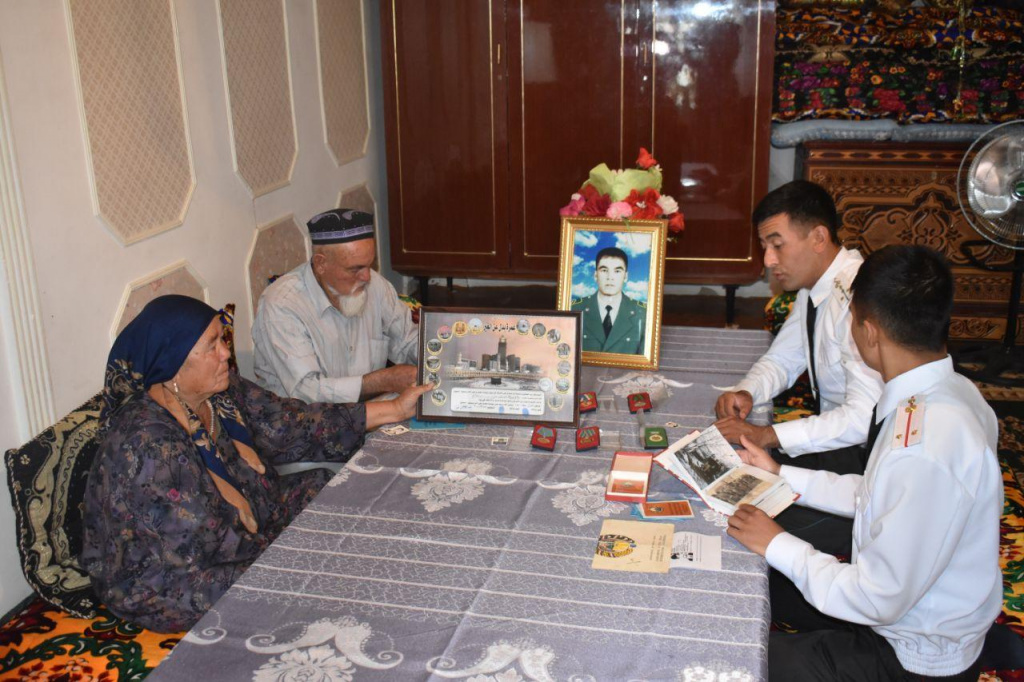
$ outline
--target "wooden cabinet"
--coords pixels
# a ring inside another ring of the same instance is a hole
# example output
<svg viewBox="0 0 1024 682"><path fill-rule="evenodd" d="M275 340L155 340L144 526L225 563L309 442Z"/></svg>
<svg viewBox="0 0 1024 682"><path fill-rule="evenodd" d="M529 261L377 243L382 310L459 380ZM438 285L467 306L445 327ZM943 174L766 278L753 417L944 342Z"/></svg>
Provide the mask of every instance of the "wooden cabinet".
<svg viewBox="0 0 1024 682"><path fill-rule="evenodd" d="M971 250L982 262L1003 267L1012 264L1013 252L982 239L966 220L958 205L956 183L960 163L968 145L852 142L848 143L815 142L803 145L799 157L802 165L801 176L825 186L835 198L841 218L840 236L847 247L856 248L866 255L889 244L916 244L931 247L943 253L951 263L955 279L954 310L949 337L954 340L1001 340L1005 331L1011 280L1011 273L986 271L973 267L960 248L965 241L982 241L981 246ZM1018 344L1024 340L1018 333Z"/></svg>
<svg viewBox="0 0 1024 682"><path fill-rule="evenodd" d="M686 233L668 249L666 279L675 282L742 284L759 278L762 260L748 216L766 188L767 178L774 10L772 3L742 0L729 4L642 0L390 0L381 8L392 266L407 275L548 279L557 277L560 209L591 168L602 161L614 167L633 167L639 146L649 148L664 166L664 191L677 199L686 215Z"/></svg>

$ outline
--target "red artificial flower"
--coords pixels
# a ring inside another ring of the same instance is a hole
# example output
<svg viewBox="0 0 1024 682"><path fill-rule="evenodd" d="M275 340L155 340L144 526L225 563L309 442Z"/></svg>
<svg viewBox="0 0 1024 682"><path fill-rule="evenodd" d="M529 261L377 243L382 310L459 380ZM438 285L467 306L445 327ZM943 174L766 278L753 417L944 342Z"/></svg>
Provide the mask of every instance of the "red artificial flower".
<svg viewBox="0 0 1024 682"><path fill-rule="evenodd" d="M673 233L679 233L683 231L685 227L684 216L682 212L676 212L669 218L668 227L669 231Z"/></svg>
<svg viewBox="0 0 1024 682"><path fill-rule="evenodd" d="M646 170L654 166L658 163L654 157L644 148L641 147L639 153L636 163L639 168Z"/></svg>
<svg viewBox="0 0 1024 682"><path fill-rule="evenodd" d="M584 200L581 195L579 198L572 198L568 204L560 209L559 214L564 217L578 216L581 212L585 203L585 198Z"/></svg>
<svg viewBox="0 0 1024 682"><path fill-rule="evenodd" d="M606 194L602 194L587 182L579 191L585 201L581 211L583 215L595 217L604 217L611 203L610 197Z"/></svg>
<svg viewBox="0 0 1024 682"><path fill-rule="evenodd" d="M660 195L656 190L649 188L642 193L636 190L632 190L629 195L624 201L633 208L633 213L630 217L638 220L659 218L662 214L662 210L658 203Z"/></svg>

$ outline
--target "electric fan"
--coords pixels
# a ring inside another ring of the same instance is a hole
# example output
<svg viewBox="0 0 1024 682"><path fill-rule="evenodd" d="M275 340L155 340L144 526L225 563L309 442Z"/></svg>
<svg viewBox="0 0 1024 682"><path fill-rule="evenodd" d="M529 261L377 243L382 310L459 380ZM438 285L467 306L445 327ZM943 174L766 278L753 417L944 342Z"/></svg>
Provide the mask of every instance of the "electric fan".
<svg viewBox="0 0 1024 682"><path fill-rule="evenodd" d="M1009 266L994 266L983 262L972 252L975 247L988 245L985 241L962 242L961 251L974 266L993 272L1012 272L1011 285L1004 337L1000 346L977 349L967 349L957 354L957 369L970 378L1002 386L1024 385L1024 362L1020 353L1015 347L1024 263L1024 120L1006 123L992 128L974 142L962 160L957 179L957 191L960 207L967 221L985 240L1014 250L1013 264Z"/></svg>

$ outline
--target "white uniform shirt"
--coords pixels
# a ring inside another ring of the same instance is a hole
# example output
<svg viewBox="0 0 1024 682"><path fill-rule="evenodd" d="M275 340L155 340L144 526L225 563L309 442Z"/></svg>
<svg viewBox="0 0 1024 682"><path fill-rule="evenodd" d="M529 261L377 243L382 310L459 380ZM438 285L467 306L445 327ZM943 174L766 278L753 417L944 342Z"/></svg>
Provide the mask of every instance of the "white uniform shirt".
<svg viewBox="0 0 1024 682"><path fill-rule="evenodd" d="M398 298L394 286L371 270L367 302L360 316L350 318L343 316L332 304L315 278L311 265L307 262L277 280L266 289L260 299L253 330L256 377L260 385L284 397L295 397L310 402L357 402L360 396L363 375L385 367L388 359L397 364L416 363L419 333L408 308Z"/></svg>
<svg viewBox="0 0 1024 682"><path fill-rule="evenodd" d="M765 551L769 564L792 580L812 606L831 617L870 626L892 644L903 667L912 672L930 676L954 675L966 669L980 653L986 633L1002 606L1002 576L999 565L999 529L1003 498L1002 480L996 453L999 422L972 382L954 372L950 357L911 370L886 383L877 414L884 421L864 475L844 475L783 466L781 474L801 496L800 504L854 518L852 562L846 565L786 532L775 537ZM894 437L907 431L906 400L912 396L924 408L918 443L906 446Z"/></svg>
<svg viewBox="0 0 1024 682"><path fill-rule="evenodd" d="M603 323L606 313L610 315L610 320L613 325L616 320L622 299L621 291L618 295L609 297L597 292L597 302L599 310L599 315ZM610 305L613 308L609 311L605 308Z"/></svg>
<svg viewBox="0 0 1024 682"><path fill-rule="evenodd" d="M813 301L817 309L815 324L815 377L819 396L820 414L809 418L774 424L774 429L781 446L791 457L865 443L871 412L881 392L883 383L879 374L864 364L854 344L850 331L850 285L864 260L858 251L841 249L830 266L810 290L800 290L790 313L766 354L759 359L735 389L749 391L755 404L766 402L793 385L810 364L807 346L806 321L808 300Z"/></svg>

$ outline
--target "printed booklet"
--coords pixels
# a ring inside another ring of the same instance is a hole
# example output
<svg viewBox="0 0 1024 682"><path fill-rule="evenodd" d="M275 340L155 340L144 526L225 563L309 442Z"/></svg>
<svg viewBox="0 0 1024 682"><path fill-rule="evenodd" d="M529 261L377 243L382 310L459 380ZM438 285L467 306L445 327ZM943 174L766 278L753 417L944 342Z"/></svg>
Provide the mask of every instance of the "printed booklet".
<svg viewBox="0 0 1024 682"><path fill-rule="evenodd" d="M714 425L702 431L695 431L673 444L654 458L657 463L696 491L709 507L727 515L732 515L740 504L748 504L760 508L773 518L793 503L797 497L784 479L763 469L744 464L732 446L728 443Z"/></svg>

